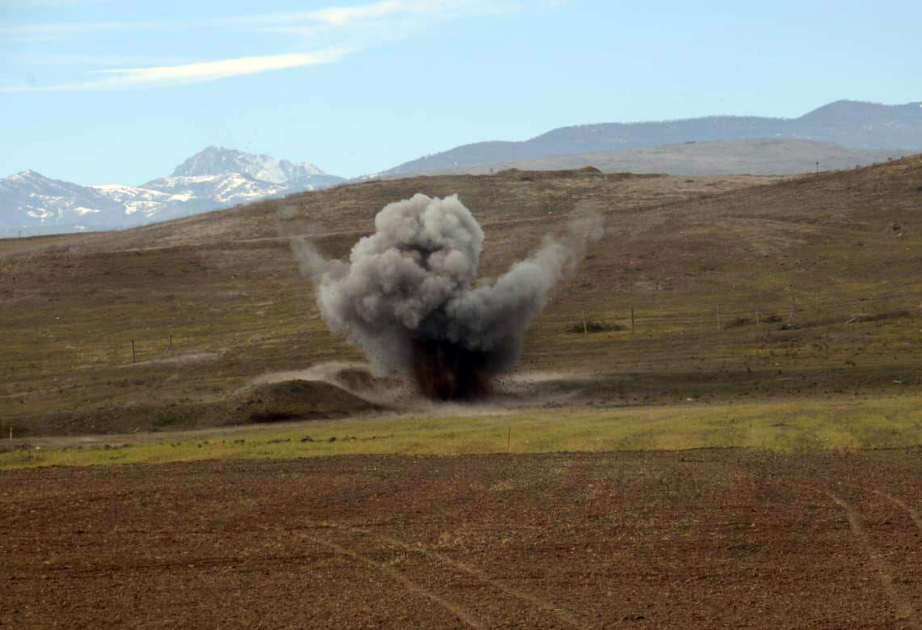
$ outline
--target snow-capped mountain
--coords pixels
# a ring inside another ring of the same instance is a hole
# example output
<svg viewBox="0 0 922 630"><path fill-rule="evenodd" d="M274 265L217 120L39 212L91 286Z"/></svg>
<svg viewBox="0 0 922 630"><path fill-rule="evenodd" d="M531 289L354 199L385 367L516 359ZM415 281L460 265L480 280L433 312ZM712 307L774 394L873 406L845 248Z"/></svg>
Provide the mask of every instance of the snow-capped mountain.
<svg viewBox="0 0 922 630"><path fill-rule="evenodd" d="M47 178L34 171L25 170L0 181L0 225L9 227L39 225L82 225L88 227L100 227L119 220L124 208L115 200L93 188Z"/></svg>
<svg viewBox="0 0 922 630"><path fill-rule="evenodd" d="M264 197L285 194L293 188L286 183L275 184L238 173L226 173L217 175L186 176L180 177L164 177L144 184L143 188L165 194L176 195L191 198L209 198L225 206L254 201ZM311 190L315 187L306 187L305 190Z"/></svg>
<svg viewBox="0 0 922 630"><path fill-rule="evenodd" d="M314 165L306 163L295 164L286 160L280 160L267 155L255 155L233 150L210 146L187 160L177 167L172 174L173 177L188 177L220 175L231 173L246 175L260 181L278 184L283 184L295 181L316 179L316 183L328 185L341 180L328 175Z"/></svg>
<svg viewBox="0 0 922 630"><path fill-rule="evenodd" d="M342 178L329 175L311 164L297 164L263 155L256 155L209 146L177 167L171 176L157 179L137 187L116 184L85 186L52 179L28 170L0 180L0 235L40 233L124 228L171 219L266 198L322 188L341 182Z"/></svg>

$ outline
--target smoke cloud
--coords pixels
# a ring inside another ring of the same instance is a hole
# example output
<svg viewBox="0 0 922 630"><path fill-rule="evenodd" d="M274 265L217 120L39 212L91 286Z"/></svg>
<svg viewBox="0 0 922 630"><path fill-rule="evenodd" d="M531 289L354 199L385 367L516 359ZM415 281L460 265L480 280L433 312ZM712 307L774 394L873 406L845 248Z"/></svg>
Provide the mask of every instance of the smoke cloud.
<svg viewBox="0 0 922 630"><path fill-rule="evenodd" d="M603 236L604 228L601 216L572 217L565 236L547 236L539 249L494 280L477 280L484 233L472 214L455 195L440 199L418 194L410 199L388 204L375 217L375 234L363 238L353 247L348 262L325 259L308 239L300 236L292 241L302 272L313 280L321 313L332 332L345 334L364 351L377 373L400 372L412 376L424 395L439 400L479 398L488 393L491 376L512 369L521 355L525 332L545 307L552 287L575 271L588 243Z"/></svg>

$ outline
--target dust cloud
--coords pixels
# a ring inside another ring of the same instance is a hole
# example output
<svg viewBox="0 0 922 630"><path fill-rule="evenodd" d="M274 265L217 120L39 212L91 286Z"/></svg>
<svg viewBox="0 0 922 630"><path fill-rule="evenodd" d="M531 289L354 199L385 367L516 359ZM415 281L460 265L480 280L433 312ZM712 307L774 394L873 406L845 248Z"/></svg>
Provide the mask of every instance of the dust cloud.
<svg viewBox="0 0 922 630"><path fill-rule="evenodd" d="M312 280L321 314L331 331L346 335L364 351L377 374L398 373L412 377L422 394L434 400L479 399L489 393L492 376L513 369L521 354L525 332L546 306L551 288L574 273L589 243L604 236L604 223L600 215L571 216L565 235L545 237L539 249L494 280L478 278L478 270L485 234L471 213L455 195L440 199L418 194L411 198L386 205L375 217L375 233L356 242L347 261L327 260L307 237L294 237L291 242L303 274Z"/></svg>

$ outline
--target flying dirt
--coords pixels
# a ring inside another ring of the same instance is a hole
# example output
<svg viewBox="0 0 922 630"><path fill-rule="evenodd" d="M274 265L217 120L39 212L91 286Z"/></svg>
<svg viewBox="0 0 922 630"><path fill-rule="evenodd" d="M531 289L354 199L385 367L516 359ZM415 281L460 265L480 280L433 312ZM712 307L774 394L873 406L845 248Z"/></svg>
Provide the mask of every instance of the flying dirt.
<svg viewBox="0 0 922 630"><path fill-rule="evenodd" d="M378 375L395 372L411 376L422 394L434 400L468 400L480 398L489 393L491 377L513 368L520 357L526 331L546 305L551 288L574 273L588 243L600 239L605 232L601 215L572 216L564 236L547 235L539 249L494 280L477 277L485 233L470 212L455 195L440 199L417 194L410 199L388 204L375 217L375 233L357 241L347 262L325 259L307 237L295 237L292 242L303 273L313 281L320 311L330 330L347 336L362 349Z"/></svg>

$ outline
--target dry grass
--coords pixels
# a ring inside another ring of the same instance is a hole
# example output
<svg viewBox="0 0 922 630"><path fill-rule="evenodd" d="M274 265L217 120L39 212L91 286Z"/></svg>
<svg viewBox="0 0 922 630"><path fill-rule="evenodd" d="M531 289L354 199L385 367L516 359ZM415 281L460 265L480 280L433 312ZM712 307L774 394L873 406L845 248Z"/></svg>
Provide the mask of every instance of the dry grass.
<svg viewBox="0 0 922 630"><path fill-rule="evenodd" d="M484 272L494 275L528 252L573 209L594 209L607 215L609 236L591 247L578 275L556 294L528 337L523 364L527 369L603 371L611 376L611 402L622 404L675 404L688 398L713 401L832 396L849 391L871 398L922 385L916 358L921 326L910 317L883 317L889 313L915 313L922 286L917 253L922 247L922 233L913 222L922 194L909 181L922 181L922 159L914 158L862 170L774 181L763 178L685 178L545 173L538 177L440 177L374 182L306 194L116 234L86 235L62 245L0 254L0 432L13 425L19 435L120 432L154 428L164 413L189 418L191 411L224 400L247 380L266 373L297 369L325 361L359 358L356 350L327 332L281 233L320 232L319 243L331 255L343 255L385 203L422 191L439 196L458 192L486 227ZM568 332L584 319L623 327L585 335ZM792 297L797 301L796 327L785 331ZM220 421L191 414L190 428ZM630 333L630 308L635 310L636 334ZM720 330L714 313L719 303L723 320ZM131 363L131 340L135 341L137 363Z"/></svg>

